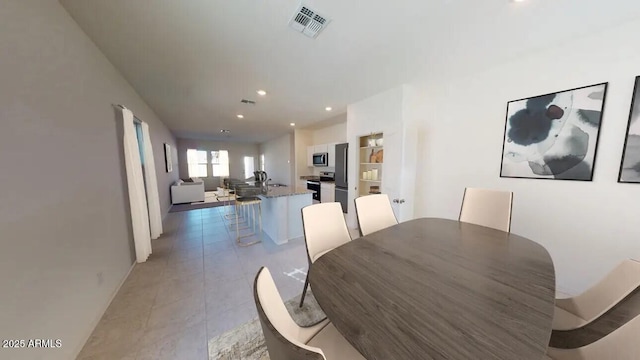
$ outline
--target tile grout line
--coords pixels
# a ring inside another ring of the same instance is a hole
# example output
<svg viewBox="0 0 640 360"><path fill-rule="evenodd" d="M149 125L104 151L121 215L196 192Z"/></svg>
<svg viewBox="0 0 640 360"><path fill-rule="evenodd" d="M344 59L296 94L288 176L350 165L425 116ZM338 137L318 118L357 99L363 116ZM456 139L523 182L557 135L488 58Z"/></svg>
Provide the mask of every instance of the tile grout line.
<svg viewBox="0 0 640 360"><path fill-rule="evenodd" d="M158 293L157 291L154 297L150 308L149 313L146 317L145 323L143 329L143 336L148 330L148 324L152 313L157 301ZM176 232L177 233L172 235L174 236L180 233L184 225L183 218L180 222L180 224ZM135 351L134 359L137 360L139 359L141 348L137 348ZM175 238L172 242L169 253L172 254L175 246ZM169 257L163 261L165 261L165 266L163 272L163 276L167 270L166 268L168 264Z"/></svg>

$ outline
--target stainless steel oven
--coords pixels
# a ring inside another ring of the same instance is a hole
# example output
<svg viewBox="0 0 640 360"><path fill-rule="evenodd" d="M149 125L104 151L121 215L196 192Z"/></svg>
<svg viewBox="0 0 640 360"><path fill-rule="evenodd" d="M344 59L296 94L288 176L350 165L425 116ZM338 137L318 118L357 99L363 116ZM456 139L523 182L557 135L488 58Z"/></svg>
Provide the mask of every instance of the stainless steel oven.
<svg viewBox="0 0 640 360"><path fill-rule="evenodd" d="M328 165L328 153L314 153L313 156L313 165L317 167L327 167Z"/></svg>
<svg viewBox="0 0 640 360"><path fill-rule="evenodd" d="M320 181L316 181L308 180L307 183L307 189L313 191L312 197L314 201L315 200L320 201L320 192L321 188Z"/></svg>

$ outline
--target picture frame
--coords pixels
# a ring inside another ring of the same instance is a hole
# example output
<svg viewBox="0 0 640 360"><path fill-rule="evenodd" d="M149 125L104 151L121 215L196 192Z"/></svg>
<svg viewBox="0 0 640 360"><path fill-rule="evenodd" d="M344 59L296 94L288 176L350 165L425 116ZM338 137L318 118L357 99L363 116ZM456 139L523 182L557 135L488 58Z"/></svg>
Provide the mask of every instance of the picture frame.
<svg viewBox="0 0 640 360"><path fill-rule="evenodd" d="M172 157L171 148L170 144L164 143L164 152L165 158L166 172L171 174L172 170Z"/></svg>
<svg viewBox="0 0 640 360"><path fill-rule="evenodd" d="M634 87L625 137L618 178L618 183L640 183L640 76L636 76Z"/></svg>
<svg viewBox="0 0 640 360"><path fill-rule="evenodd" d="M500 177L507 178L544 179L561 180L592 181L608 83L600 83L511 101L507 103L500 172Z"/></svg>

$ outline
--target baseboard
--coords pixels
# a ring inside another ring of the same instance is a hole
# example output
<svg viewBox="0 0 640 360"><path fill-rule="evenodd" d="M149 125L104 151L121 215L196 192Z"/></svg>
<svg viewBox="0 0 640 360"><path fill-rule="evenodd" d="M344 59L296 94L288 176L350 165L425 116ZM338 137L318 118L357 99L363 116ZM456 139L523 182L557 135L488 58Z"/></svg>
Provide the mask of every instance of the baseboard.
<svg viewBox="0 0 640 360"><path fill-rule="evenodd" d="M128 278L135 266L136 266L137 262L134 262L131 266L129 270L126 275L112 294L109 300L101 311L99 316L94 320L89 333L85 337L83 341L79 347L74 353L74 359L77 358L83 348L100 321L106 311L125 282Z"/></svg>

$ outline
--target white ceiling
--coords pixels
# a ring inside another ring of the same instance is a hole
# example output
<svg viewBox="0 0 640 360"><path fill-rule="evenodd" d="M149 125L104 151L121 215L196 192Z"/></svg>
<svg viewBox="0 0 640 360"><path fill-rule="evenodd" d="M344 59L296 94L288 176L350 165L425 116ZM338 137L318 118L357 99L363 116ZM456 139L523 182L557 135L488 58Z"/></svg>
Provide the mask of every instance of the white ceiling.
<svg viewBox="0 0 640 360"><path fill-rule="evenodd" d="M513 3L508 0L381 0L356 1L334 0L306 0L304 4L333 19L315 41L295 32L287 26L299 0L59 0L103 52L177 136L220 139L219 129L231 129L231 140L262 142L291 130L290 121L302 127L330 118L346 110L347 105L402 83L417 80L434 81L475 71L543 47L564 42L636 18L640 15L640 2L620 0L528 0L523 3ZM240 104L242 97L259 101L255 106ZM255 93L257 89L267 89L268 95L262 99ZM334 112L327 113L324 106L333 106ZM238 113L245 114L243 121L236 118Z"/></svg>

